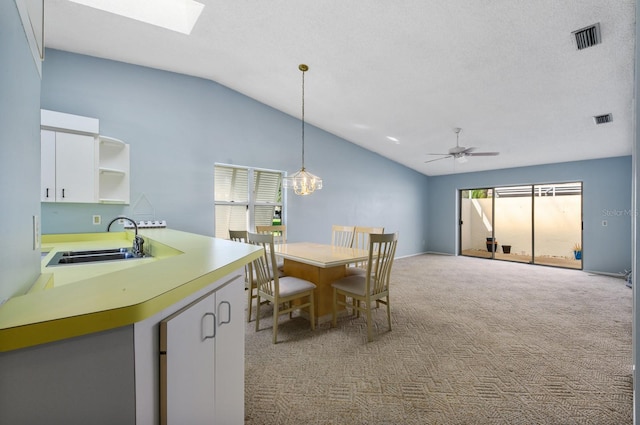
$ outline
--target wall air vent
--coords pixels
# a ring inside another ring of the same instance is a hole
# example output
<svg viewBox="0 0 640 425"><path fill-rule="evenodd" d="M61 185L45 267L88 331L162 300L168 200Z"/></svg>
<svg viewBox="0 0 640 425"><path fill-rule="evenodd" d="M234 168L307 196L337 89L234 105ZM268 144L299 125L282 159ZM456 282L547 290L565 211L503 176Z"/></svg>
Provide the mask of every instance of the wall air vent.
<svg viewBox="0 0 640 425"><path fill-rule="evenodd" d="M612 122L613 118L612 119L612 114L609 113L609 114L600 115L596 116L593 117L596 125L603 124L607 123Z"/></svg>
<svg viewBox="0 0 640 425"><path fill-rule="evenodd" d="M599 22L595 24L578 30L573 32L576 40L578 51L595 45L601 43L601 38L600 27Z"/></svg>

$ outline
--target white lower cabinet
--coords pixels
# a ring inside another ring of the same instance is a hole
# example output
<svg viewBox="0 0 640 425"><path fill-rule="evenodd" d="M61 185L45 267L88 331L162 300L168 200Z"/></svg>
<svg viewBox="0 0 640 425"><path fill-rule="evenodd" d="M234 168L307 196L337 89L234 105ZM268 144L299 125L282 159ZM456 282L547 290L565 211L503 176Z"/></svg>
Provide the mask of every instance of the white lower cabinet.
<svg viewBox="0 0 640 425"><path fill-rule="evenodd" d="M244 423L244 299L243 269L238 269L159 312L135 324L18 350L0 353L0 424L76 424L109 425L208 424L231 425ZM164 319L168 326L166 350L160 350L160 329ZM161 386L163 366L167 366L166 385ZM166 401L170 417L161 415ZM206 338L216 329L214 338Z"/></svg>
<svg viewBox="0 0 640 425"><path fill-rule="evenodd" d="M160 322L160 424L244 424L244 353L243 286L236 281L204 295Z"/></svg>

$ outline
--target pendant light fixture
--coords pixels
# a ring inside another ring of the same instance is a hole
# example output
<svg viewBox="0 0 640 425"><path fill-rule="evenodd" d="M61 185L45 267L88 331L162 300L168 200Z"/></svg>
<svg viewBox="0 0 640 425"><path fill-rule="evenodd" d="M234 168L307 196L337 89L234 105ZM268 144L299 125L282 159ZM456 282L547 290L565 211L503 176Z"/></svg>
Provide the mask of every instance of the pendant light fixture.
<svg viewBox="0 0 640 425"><path fill-rule="evenodd" d="M322 189L322 185L323 183L321 178L310 173L305 170L304 161L304 131L305 127L304 112L304 74L309 69L307 65L301 63L298 68L302 73L302 153L302 165L300 170L290 176L285 177L283 181L283 186L286 188L292 188L297 195L308 195L312 193L316 190Z"/></svg>

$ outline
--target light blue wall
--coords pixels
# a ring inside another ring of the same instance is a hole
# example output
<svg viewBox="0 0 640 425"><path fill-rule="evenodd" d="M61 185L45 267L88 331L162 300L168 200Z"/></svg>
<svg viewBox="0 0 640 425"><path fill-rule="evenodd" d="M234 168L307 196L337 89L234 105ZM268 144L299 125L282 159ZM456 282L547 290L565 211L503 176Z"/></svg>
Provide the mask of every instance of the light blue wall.
<svg viewBox="0 0 640 425"><path fill-rule="evenodd" d="M75 205L43 204L43 233L104 231L104 226L92 226L92 215L100 213L105 221L121 212L137 218L133 206L143 193L155 209L155 218L167 220L169 227L213 236L213 167L216 162L290 171L300 168L300 121L211 81L62 51L47 50L43 69L42 108L99 118L101 133L124 140L131 145L131 206ZM331 224L385 226L386 230L400 232L398 255L407 255L425 251L427 238L425 214L427 207L427 177L310 125L305 132L305 164L308 170L324 178L324 189L305 198L288 194L287 224L289 241L312 241L330 243Z"/></svg>
<svg viewBox="0 0 640 425"><path fill-rule="evenodd" d="M42 108L101 118L101 133L122 139L131 144L132 170L132 204L144 193L155 209L155 218L167 220L171 228L213 235L213 163L218 162L291 171L300 167L300 121L211 81L61 51L47 50L42 89ZM631 266L630 227L631 160L627 157L435 177L424 176L312 126L307 126L306 165L309 170L323 177L325 189L307 197L288 196L287 221L290 241L329 242L331 224L384 225L388 231L400 231L399 256L427 251L456 253L456 189L500 185L572 181L584 181L584 270L619 272ZM102 231L104 226L92 226L91 215L102 214L104 220L121 213L135 216L132 206L73 205L43 204L43 233ZM606 211L620 212L620 215L606 216ZM609 224L606 228L600 225L605 217Z"/></svg>
<svg viewBox="0 0 640 425"><path fill-rule="evenodd" d="M638 161L638 154L640 151L640 135L637 130L640 123L640 111L638 107L637 100L640 93L639 89L640 83L640 76L638 72L640 68L640 31L638 27L638 22L640 22L640 0L636 0L635 62L634 89L634 100L633 107L635 112L634 121L635 135L632 146L632 246L633 255L632 259L633 271L633 311L632 334L633 349L632 353L633 359L633 385L634 395L633 400L634 410L634 416L633 423L636 424L640 423L637 412L640 412L640 398L638 392L640 389L640 383L638 378L640 358L640 339L639 335L640 319L636 306L640 305L640 291L638 291L638 270L640 270L640 239L638 235L639 220L638 215L640 212L640 186L639 181L640 169Z"/></svg>
<svg viewBox="0 0 640 425"><path fill-rule="evenodd" d="M463 189L526 184L583 181L583 270L617 273L631 268L631 157L612 158L509 169L434 177L430 178L428 187L429 199L427 212L429 241L428 251L455 254L457 239L457 190ZM602 220L607 220L608 226L602 227Z"/></svg>
<svg viewBox="0 0 640 425"><path fill-rule="evenodd" d="M39 188L40 184L40 107L40 80L15 3L7 0L0 2L0 144L2 153L0 155L0 237L2 252L11 252L10 258L3 260L0 269L0 303L5 299L25 292L40 274L40 251L33 249L32 217L40 214Z"/></svg>

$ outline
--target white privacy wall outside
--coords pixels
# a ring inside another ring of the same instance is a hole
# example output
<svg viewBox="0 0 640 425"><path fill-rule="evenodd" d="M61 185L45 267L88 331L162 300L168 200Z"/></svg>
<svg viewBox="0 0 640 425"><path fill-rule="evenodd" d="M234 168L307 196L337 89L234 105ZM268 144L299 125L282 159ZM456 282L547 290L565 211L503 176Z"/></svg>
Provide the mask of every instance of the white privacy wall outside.
<svg viewBox="0 0 640 425"><path fill-rule="evenodd" d="M510 245L512 253L531 255L531 198L527 197L496 198L495 220L492 224L492 198L462 199L462 218L465 224L462 230L468 232L462 236L463 250L474 249L486 251L486 238L492 236L492 229L495 228L495 237L499 246ZM581 212L581 197L576 195L535 198L535 246L536 254L571 258L573 254L572 246L581 240L580 222Z"/></svg>

